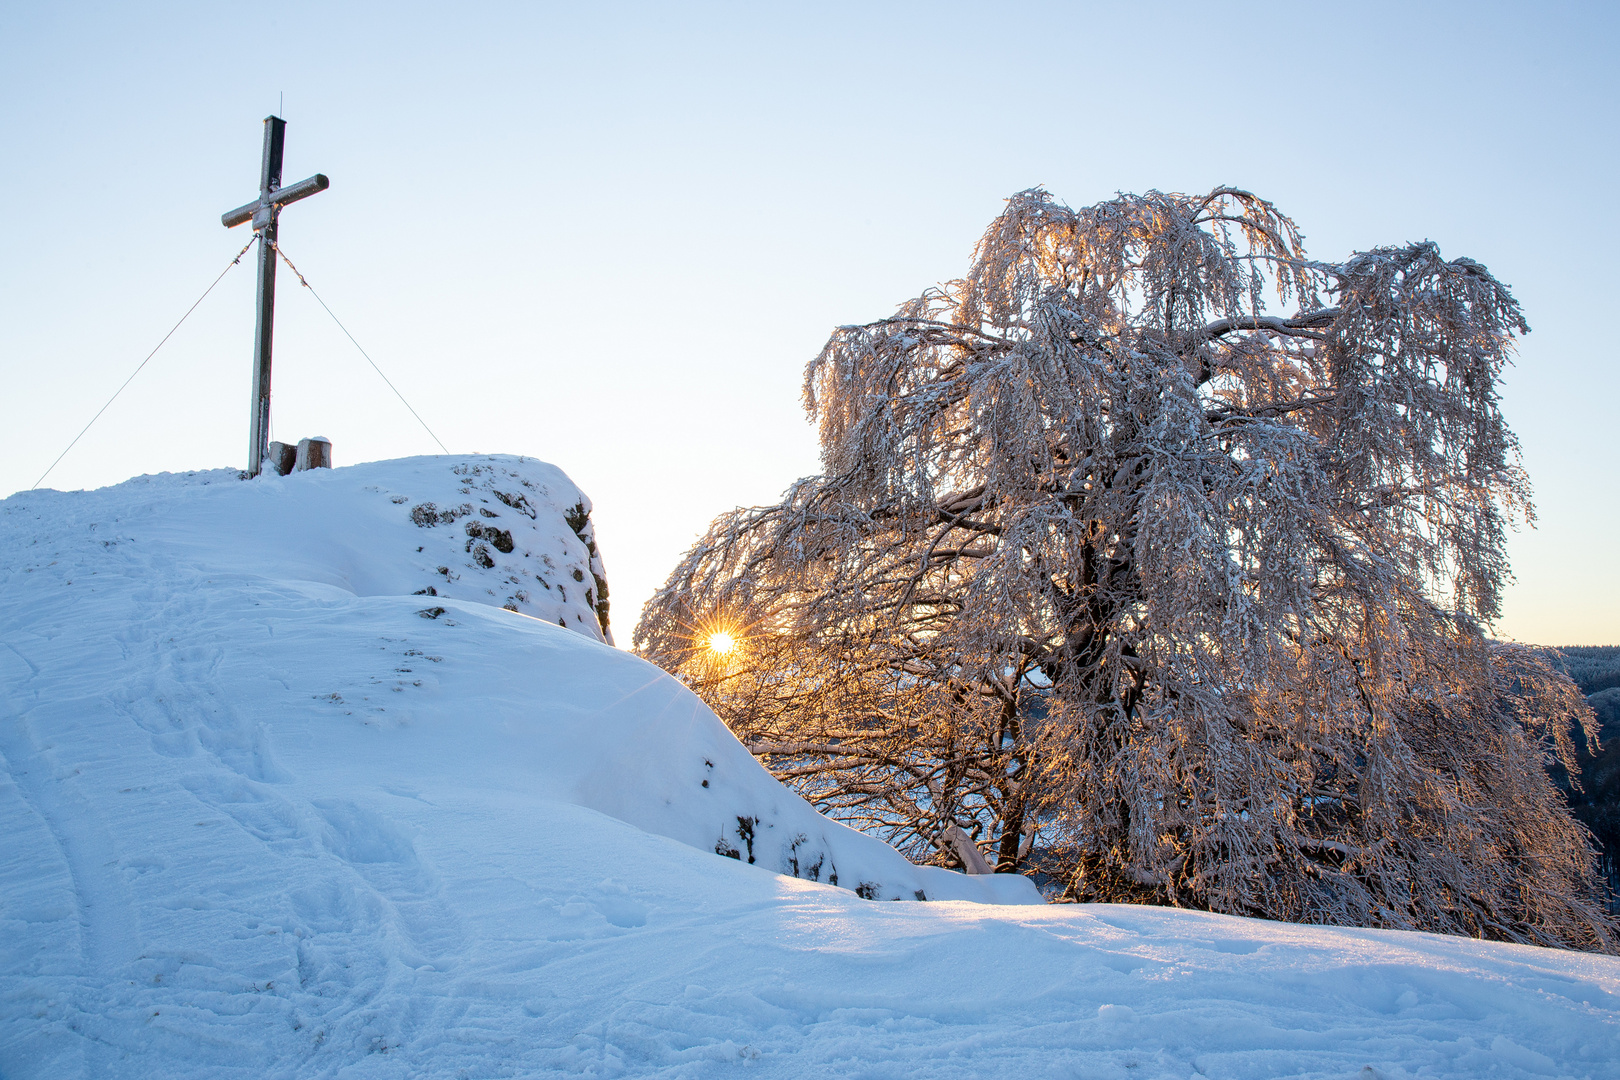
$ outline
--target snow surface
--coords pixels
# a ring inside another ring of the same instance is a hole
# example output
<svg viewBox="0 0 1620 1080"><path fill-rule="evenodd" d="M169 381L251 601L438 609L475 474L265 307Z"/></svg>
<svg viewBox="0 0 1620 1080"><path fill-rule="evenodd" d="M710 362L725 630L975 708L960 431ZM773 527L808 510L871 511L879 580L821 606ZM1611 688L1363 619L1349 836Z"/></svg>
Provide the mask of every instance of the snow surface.
<svg viewBox="0 0 1620 1080"><path fill-rule="evenodd" d="M1481 1076L1620 1077L1620 960L1409 933L1304 927L1152 908L1039 905L1023 878L971 877L911 865L885 845L828 821L772 779L677 681L605 643L583 591L603 570L566 513L590 505L559 470L529 459L418 458L241 482L231 471L143 478L97 492L20 494L0 505L0 1078L273 1077L777 1076L1332 1077ZM513 546L479 562L469 520L508 531Z"/></svg>

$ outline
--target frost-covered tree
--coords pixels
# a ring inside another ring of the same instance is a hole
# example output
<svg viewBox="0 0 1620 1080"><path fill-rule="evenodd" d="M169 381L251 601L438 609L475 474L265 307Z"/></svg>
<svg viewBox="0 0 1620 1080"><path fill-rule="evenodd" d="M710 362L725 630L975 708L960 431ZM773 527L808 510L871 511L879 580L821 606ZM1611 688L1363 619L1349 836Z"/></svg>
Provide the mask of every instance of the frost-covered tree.
<svg viewBox="0 0 1620 1080"><path fill-rule="evenodd" d="M892 319L838 329L806 371L805 404L820 431L825 474L796 482L779 505L724 514L686 556L642 616L636 647L695 687L776 773L834 816L881 832L910 854L948 865L1053 874L1069 899L1163 903L1300 921L1415 928L1583 948L1613 948L1588 841L1542 770L1546 754L1572 761L1571 720L1591 721L1575 688L1528 651L1494 644L1482 630L1499 612L1506 527L1530 510L1528 485L1498 403L1497 381L1525 319L1509 291L1473 260L1444 260L1433 242L1370 250L1337 264L1307 259L1295 224L1262 198L1224 186L1202 197L1148 192L1073 211L1038 189L1016 195L979 242L968 276L904 304ZM718 629L737 638L731 653L704 647Z"/></svg>

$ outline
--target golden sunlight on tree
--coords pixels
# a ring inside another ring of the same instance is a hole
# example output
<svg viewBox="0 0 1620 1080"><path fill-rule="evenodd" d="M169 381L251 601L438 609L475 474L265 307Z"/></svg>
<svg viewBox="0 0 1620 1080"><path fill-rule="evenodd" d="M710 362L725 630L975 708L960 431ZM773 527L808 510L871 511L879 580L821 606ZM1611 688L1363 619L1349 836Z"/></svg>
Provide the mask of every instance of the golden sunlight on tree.
<svg viewBox="0 0 1620 1080"><path fill-rule="evenodd" d="M712 653L719 657L729 657L735 652L738 646L736 639L729 630L719 630L709 634L705 641L706 648Z"/></svg>
<svg viewBox="0 0 1620 1080"><path fill-rule="evenodd" d="M1546 760L1574 764L1572 731L1596 731L1580 693L1533 652L1490 639L1506 577L1505 531L1530 514L1529 485L1499 406L1498 380L1526 323L1515 298L1481 265L1426 242L1367 250L1337 264L1309 259L1294 221L1251 192L1222 187L1202 196L1148 192L1074 211L1038 189L1017 194L981 238L966 276L909 301L890 319L837 329L805 373L805 406L820 431L824 474L796 481L778 505L737 510L717 518L646 608L634 641L639 652L685 679L777 775L830 815L883 836L914 858L965 869L1042 873L1067 899L1159 903L1299 921L1431 930L1538 944L1614 949L1591 840L1547 778ZM751 627L745 656L707 664L694 627L720 627Z"/></svg>

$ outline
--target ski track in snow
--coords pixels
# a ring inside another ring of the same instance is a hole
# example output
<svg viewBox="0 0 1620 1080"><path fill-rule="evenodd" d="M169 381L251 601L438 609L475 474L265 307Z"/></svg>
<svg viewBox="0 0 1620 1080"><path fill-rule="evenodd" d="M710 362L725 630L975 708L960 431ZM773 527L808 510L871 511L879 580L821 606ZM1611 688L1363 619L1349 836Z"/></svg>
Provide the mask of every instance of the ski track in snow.
<svg viewBox="0 0 1620 1080"><path fill-rule="evenodd" d="M713 855L711 835L743 807L792 831L817 829L698 704L646 666L574 632L454 599L428 619L412 580L359 593L247 547L211 515L216 502L258 498L254 485L163 479L79 496L40 491L0 505L0 1078L724 1076L839 1077L1620 1077L1620 963L1610 958L1415 934L1305 927L1161 909L876 902ZM310 483L402 491L447 462L428 459L333 473ZM829 826L822 840L850 876L896 874L895 864ZM279 512L297 516L296 477L278 482ZM320 532L299 518L290 536Z"/></svg>

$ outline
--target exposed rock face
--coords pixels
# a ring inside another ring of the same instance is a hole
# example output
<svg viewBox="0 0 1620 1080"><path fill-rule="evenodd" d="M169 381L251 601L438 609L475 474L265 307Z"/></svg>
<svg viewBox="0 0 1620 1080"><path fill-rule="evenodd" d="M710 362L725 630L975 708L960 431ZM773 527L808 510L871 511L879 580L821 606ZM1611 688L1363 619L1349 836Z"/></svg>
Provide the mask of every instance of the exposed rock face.
<svg viewBox="0 0 1620 1080"><path fill-rule="evenodd" d="M336 544L364 547L363 562L343 584L365 595L401 592L487 604L556 624L607 644L614 644L609 623L606 573L594 533L590 500L558 467L527 457L501 454L414 458L331 469L329 443L322 439L303 440L290 474L278 472L294 448L273 442L259 483L289 485L286 494L297 492L297 513L263 503L254 543L267 548L310 547L312 554ZM358 501L342 499L357 488L363 492ZM220 469L220 477L240 475ZM365 537L356 535L364 519Z"/></svg>
<svg viewBox="0 0 1620 1080"><path fill-rule="evenodd" d="M491 602L491 598L506 609L550 621L612 645L608 611L606 575L590 518L590 500L555 467L526 458L500 455L459 460L444 466L445 483L433 483L403 500L410 521L424 531L423 556L434 554L423 594Z"/></svg>
<svg viewBox="0 0 1620 1080"><path fill-rule="evenodd" d="M594 528L589 515L589 503L583 500L567 511L565 518L570 528L585 546L590 556L590 571L594 584L594 597L592 589L587 589L587 601L592 603L606 640L610 641L608 585L594 536ZM576 569L573 574L576 582L583 581L583 575Z"/></svg>

